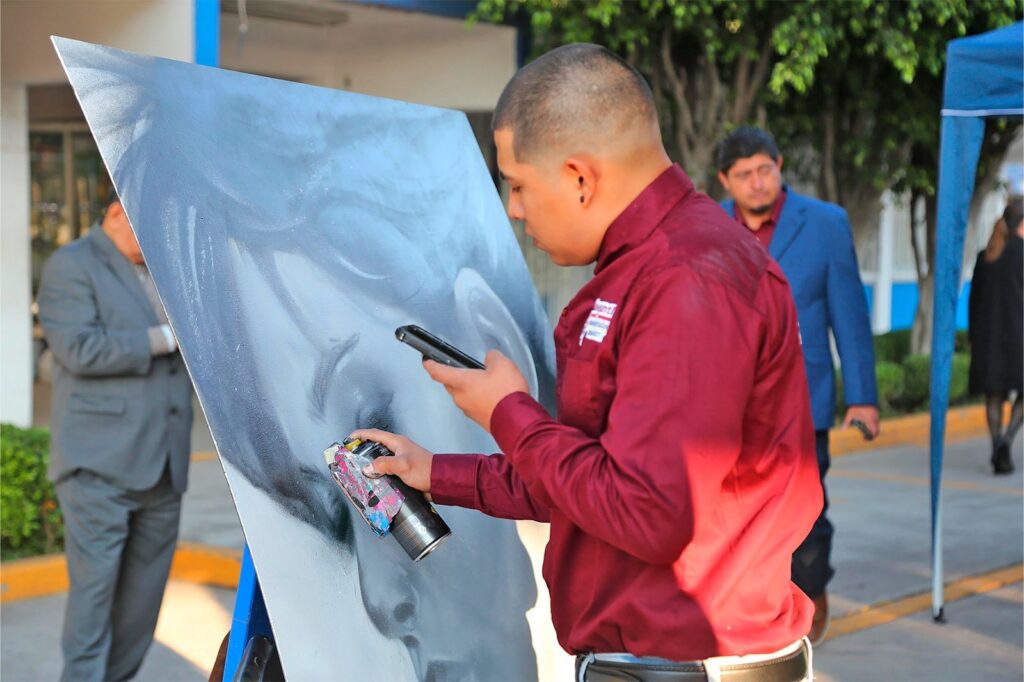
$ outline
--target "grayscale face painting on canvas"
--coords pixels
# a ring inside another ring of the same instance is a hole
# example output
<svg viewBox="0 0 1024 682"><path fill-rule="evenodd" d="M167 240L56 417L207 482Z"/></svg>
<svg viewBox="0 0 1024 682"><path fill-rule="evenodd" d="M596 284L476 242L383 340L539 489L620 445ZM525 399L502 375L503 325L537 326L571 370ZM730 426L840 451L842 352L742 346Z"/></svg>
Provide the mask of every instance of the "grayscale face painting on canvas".
<svg viewBox="0 0 1024 682"><path fill-rule="evenodd" d="M475 680L536 678L538 671L525 614L538 597L529 558L513 525L460 509L440 509L454 534L437 552L415 565L391 538L377 538L353 512L324 465L322 450L358 427L380 427L399 432L438 452L490 452L495 446L488 435L464 417L421 368L418 354L394 340L395 327L416 323L478 358L497 347L521 367L535 394L549 389L554 371L546 319L464 114L147 57L69 40L54 41L143 250L208 419L256 566L287 676L291 679Z"/></svg>

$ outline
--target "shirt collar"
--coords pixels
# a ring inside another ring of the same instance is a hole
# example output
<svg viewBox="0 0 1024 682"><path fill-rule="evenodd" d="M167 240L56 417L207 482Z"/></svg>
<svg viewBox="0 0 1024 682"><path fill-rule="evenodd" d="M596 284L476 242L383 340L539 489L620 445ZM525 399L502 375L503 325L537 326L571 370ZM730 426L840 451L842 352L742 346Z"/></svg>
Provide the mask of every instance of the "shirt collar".
<svg viewBox="0 0 1024 682"><path fill-rule="evenodd" d="M694 183L676 163L663 172L641 192L611 224L606 232L599 250L594 274L599 272L620 255L641 243L648 237L673 207L694 190Z"/></svg>
<svg viewBox="0 0 1024 682"><path fill-rule="evenodd" d="M103 229L101 221L96 221L90 228L86 238L91 239L96 246L108 259L116 256L122 258L126 259Z"/></svg>
<svg viewBox="0 0 1024 682"><path fill-rule="evenodd" d="M768 219L762 224L760 229L772 228L777 226L786 199L788 187L783 185L774 205L771 213ZM738 222L745 228L750 229L746 222L738 205L734 202L733 207L734 218Z"/></svg>

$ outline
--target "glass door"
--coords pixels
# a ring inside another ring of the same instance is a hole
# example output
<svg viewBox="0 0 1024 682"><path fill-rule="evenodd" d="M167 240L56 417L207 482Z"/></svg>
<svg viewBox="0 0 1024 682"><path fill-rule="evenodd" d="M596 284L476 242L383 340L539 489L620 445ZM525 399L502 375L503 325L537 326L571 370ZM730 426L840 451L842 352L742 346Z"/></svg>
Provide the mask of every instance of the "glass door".
<svg viewBox="0 0 1024 682"><path fill-rule="evenodd" d="M32 255L32 287L33 299L37 292L43 265L56 249L87 233L90 227L101 215L112 194L112 185L92 136L85 126L80 125L33 127L29 134L30 166L30 231Z"/></svg>
<svg viewBox="0 0 1024 682"><path fill-rule="evenodd" d="M38 320L38 307L35 301L44 264L57 249L84 235L101 215L113 194L112 185L92 136L85 124L34 125L29 130L31 275L34 349L33 358L33 375L38 378L49 373L40 371L40 358L45 348L45 341ZM34 422L46 424L49 419L49 380L37 384L34 393Z"/></svg>

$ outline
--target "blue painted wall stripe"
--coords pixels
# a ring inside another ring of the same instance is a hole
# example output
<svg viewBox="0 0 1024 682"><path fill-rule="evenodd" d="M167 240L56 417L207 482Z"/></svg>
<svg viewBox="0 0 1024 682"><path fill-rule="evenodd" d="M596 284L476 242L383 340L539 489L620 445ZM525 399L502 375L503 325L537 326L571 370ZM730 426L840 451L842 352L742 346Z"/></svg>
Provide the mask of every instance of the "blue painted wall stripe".
<svg viewBox="0 0 1024 682"><path fill-rule="evenodd" d="M895 330L911 328L918 301L918 288L916 284L910 283L894 283L892 289L891 318L891 328Z"/></svg>
<svg viewBox="0 0 1024 682"><path fill-rule="evenodd" d="M892 331L911 328L918 300L918 288L915 283L897 282L893 284L890 322ZM956 328L962 330L967 329L968 319L968 305L971 286L971 282L969 281L964 284L957 302L956 315ZM873 299L873 285L864 285L865 293L868 301L869 311L872 311Z"/></svg>
<svg viewBox="0 0 1024 682"><path fill-rule="evenodd" d="M969 298L971 287L971 282L969 281L964 284L957 302L955 322L957 329L966 329L968 325L968 310Z"/></svg>
<svg viewBox="0 0 1024 682"><path fill-rule="evenodd" d="M385 8L416 12L463 19L475 10L477 4L476 0L353 0L357 3Z"/></svg>
<svg viewBox="0 0 1024 682"><path fill-rule="evenodd" d="M219 67L220 0L194 0L194 63L209 66Z"/></svg>

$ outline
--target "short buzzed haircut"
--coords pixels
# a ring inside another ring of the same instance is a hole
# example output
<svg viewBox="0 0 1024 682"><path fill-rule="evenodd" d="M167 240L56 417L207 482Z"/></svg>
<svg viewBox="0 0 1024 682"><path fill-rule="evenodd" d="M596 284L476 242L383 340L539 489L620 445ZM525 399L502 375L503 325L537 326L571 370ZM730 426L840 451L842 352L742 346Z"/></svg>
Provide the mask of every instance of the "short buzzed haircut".
<svg viewBox="0 0 1024 682"><path fill-rule="evenodd" d="M541 150L557 149L589 139L620 135L632 129L658 125L653 95L646 81L638 71L608 49L594 44L578 43L556 48L520 69L506 86L496 106L492 122L492 130L507 129L513 133L515 158L521 163Z"/></svg>
<svg viewBox="0 0 1024 682"><path fill-rule="evenodd" d="M771 134L760 128L749 126L735 129L721 141L715 151L715 162L718 170L725 174L739 160L763 153L778 162L780 155L776 142Z"/></svg>

